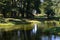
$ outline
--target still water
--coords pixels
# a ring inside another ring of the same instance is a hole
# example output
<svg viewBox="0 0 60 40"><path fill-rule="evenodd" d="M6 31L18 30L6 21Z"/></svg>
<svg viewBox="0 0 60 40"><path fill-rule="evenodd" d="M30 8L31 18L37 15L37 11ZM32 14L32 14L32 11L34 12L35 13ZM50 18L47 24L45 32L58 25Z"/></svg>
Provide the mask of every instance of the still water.
<svg viewBox="0 0 60 40"><path fill-rule="evenodd" d="M36 31L34 34L32 30L27 31L21 30L13 30L15 31L3 32L2 33L0 36L0 40L60 40L60 36L58 35L41 35L41 33L39 33L40 31L36 33Z"/></svg>
<svg viewBox="0 0 60 40"><path fill-rule="evenodd" d="M55 35L51 34L47 35L43 34L41 29L45 26L41 24L38 25L41 25L42 28L39 29L37 24L32 25L35 26L30 30L23 30L17 29L10 31L0 31L0 40L60 40L60 36L59 35ZM51 24L47 25L48 26ZM25 27L25 29L26 29L26 28Z"/></svg>

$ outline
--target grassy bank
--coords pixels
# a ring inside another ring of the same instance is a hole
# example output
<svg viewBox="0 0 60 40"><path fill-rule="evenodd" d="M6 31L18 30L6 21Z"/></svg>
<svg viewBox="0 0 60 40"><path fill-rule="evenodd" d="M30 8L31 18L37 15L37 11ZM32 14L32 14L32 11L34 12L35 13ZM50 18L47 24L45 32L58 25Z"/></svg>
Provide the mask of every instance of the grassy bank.
<svg viewBox="0 0 60 40"><path fill-rule="evenodd" d="M44 32L44 33L54 33L54 34L56 33L56 34L60 34L60 21L55 21L55 20L46 21L46 20L44 21L42 20L42 21L40 21L36 19L35 20L30 20L30 19L14 19L14 20L11 20L9 19L11 21L6 21L6 23L0 23L0 31L12 31L12 30L32 30L35 27L35 23L37 25L38 29L42 29L42 32ZM59 28L59 29L56 29L56 28ZM55 29L56 29L56 30ZM58 31L59 31L59 32Z"/></svg>

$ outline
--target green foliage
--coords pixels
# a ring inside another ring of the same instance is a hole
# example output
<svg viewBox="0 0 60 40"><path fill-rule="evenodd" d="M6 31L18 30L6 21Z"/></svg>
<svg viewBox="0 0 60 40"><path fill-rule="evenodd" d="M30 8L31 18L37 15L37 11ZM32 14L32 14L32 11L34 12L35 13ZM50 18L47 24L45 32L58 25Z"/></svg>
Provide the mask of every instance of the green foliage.
<svg viewBox="0 0 60 40"><path fill-rule="evenodd" d="M56 34L60 33L60 27L52 27L54 28L49 28L44 31L44 32L48 34L49 33L54 34Z"/></svg>
<svg viewBox="0 0 60 40"><path fill-rule="evenodd" d="M17 0L17 1L14 0L14 1L13 0L3 0L0 3L1 6L0 8L1 8L1 13L4 15L4 18L8 12L14 11L12 9L14 9L15 12L15 9L16 9L16 12L18 11L18 13L15 13L18 14L18 17L21 12L21 16L24 17L25 13L27 17L30 17L33 16L32 11L34 9L37 10L37 13L39 13L41 11L39 10L39 6L40 6L40 0L35 0L35 1L34 0ZM10 15L13 15L14 16L15 15L14 13ZM14 15L13 14L14 14Z"/></svg>
<svg viewBox="0 0 60 40"><path fill-rule="evenodd" d="M57 13L55 14L60 13L58 10L59 10L59 1L46 0L43 1L45 2L41 3L40 0L1 0L0 3L0 12L5 16L3 17L7 16L7 13L12 15L8 15L12 17L13 16L17 17L18 16L19 17L21 13L21 17L26 17L30 18L34 17L33 13L32 12L34 8L37 12L37 13L41 13L41 10L45 10L42 12L45 13L45 11L48 11L44 9L52 9L54 13ZM58 5L57 6L57 4L58 4ZM12 14L12 12L13 12L13 13ZM15 12L17 13L14 13Z"/></svg>

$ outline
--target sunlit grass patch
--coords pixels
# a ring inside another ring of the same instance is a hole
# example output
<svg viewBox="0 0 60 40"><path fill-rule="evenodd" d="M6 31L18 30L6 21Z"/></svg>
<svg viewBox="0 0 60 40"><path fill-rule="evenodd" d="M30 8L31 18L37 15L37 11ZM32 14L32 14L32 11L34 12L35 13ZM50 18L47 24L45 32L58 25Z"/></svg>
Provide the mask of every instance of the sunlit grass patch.
<svg viewBox="0 0 60 40"><path fill-rule="evenodd" d="M42 23L40 21L36 21L32 20L33 21L29 21L29 22L37 24L38 23Z"/></svg>
<svg viewBox="0 0 60 40"><path fill-rule="evenodd" d="M0 29L3 29L3 31L9 31L17 29L22 30L31 30L33 28L33 24L23 24L17 25L10 23L0 23Z"/></svg>
<svg viewBox="0 0 60 40"><path fill-rule="evenodd" d="M46 14L37 14L36 13L35 18L46 18L47 17Z"/></svg>
<svg viewBox="0 0 60 40"><path fill-rule="evenodd" d="M9 29L13 26L15 25L12 23L0 23L0 29L4 29L5 30Z"/></svg>
<svg viewBox="0 0 60 40"><path fill-rule="evenodd" d="M58 21L53 21L56 23L57 27L60 27L60 22Z"/></svg>
<svg viewBox="0 0 60 40"><path fill-rule="evenodd" d="M15 25L12 23L0 23L0 27L2 25Z"/></svg>
<svg viewBox="0 0 60 40"><path fill-rule="evenodd" d="M14 22L0 23L0 29L4 29L5 31L15 30L15 29L20 29L20 30L30 30L33 29L35 23L38 26L38 28L42 28L44 31L45 29L52 28L52 27L60 27L59 21L51 20L49 21L46 20L46 21L43 21L43 20L42 21L37 21L37 20L29 20L29 19L24 19L25 20L20 22L19 21L14 21ZM18 23L17 24L15 24L16 22L19 22L19 24ZM27 21L25 22L25 21ZM15 22L15 23L14 22ZM28 23L27 23L28 22ZM55 25L55 26L54 26Z"/></svg>

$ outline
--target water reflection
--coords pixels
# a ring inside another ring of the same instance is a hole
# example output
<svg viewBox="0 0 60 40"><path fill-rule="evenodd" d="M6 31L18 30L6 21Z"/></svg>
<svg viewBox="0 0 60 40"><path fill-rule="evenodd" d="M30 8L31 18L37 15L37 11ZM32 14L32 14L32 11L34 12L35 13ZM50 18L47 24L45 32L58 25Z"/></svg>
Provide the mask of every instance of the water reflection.
<svg viewBox="0 0 60 40"><path fill-rule="evenodd" d="M49 35L47 36L45 35L41 37L42 39L43 40L60 40L60 36L54 35Z"/></svg>
<svg viewBox="0 0 60 40"><path fill-rule="evenodd" d="M7 32L6 31L0 31L0 40L60 40L60 36L57 35L51 35L50 33L49 35L44 35L44 34L42 34L42 30L40 28L39 29L37 24L34 24L34 28L30 29L30 30L21 30L19 29L18 30L16 29L17 30L7 31ZM45 24L45 23L41 23L42 28L43 27L43 24ZM25 26L23 26L24 27L24 29L26 29ZM57 25L54 23L54 25ZM50 23L49 26L50 26ZM45 25L44 25L45 26Z"/></svg>
<svg viewBox="0 0 60 40"><path fill-rule="evenodd" d="M6 31L2 32L2 35L0 37L1 40L60 40L60 36L56 35L41 35L39 32L41 31L37 32L36 32L35 36L32 32L32 36L31 34L32 30L12 30L14 31L4 32ZM0 33L1 33L1 32L0 31Z"/></svg>
<svg viewBox="0 0 60 40"><path fill-rule="evenodd" d="M41 39L44 40L48 40L48 36L41 36Z"/></svg>
<svg viewBox="0 0 60 40"><path fill-rule="evenodd" d="M18 29L17 33L18 37L18 40L22 39L20 37L20 31Z"/></svg>
<svg viewBox="0 0 60 40"><path fill-rule="evenodd" d="M60 40L60 36L56 36L55 40Z"/></svg>
<svg viewBox="0 0 60 40"><path fill-rule="evenodd" d="M38 28L37 24L34 24L34 27L32 31L34 33L38 32L37 31L37 26Z"/></svg>

